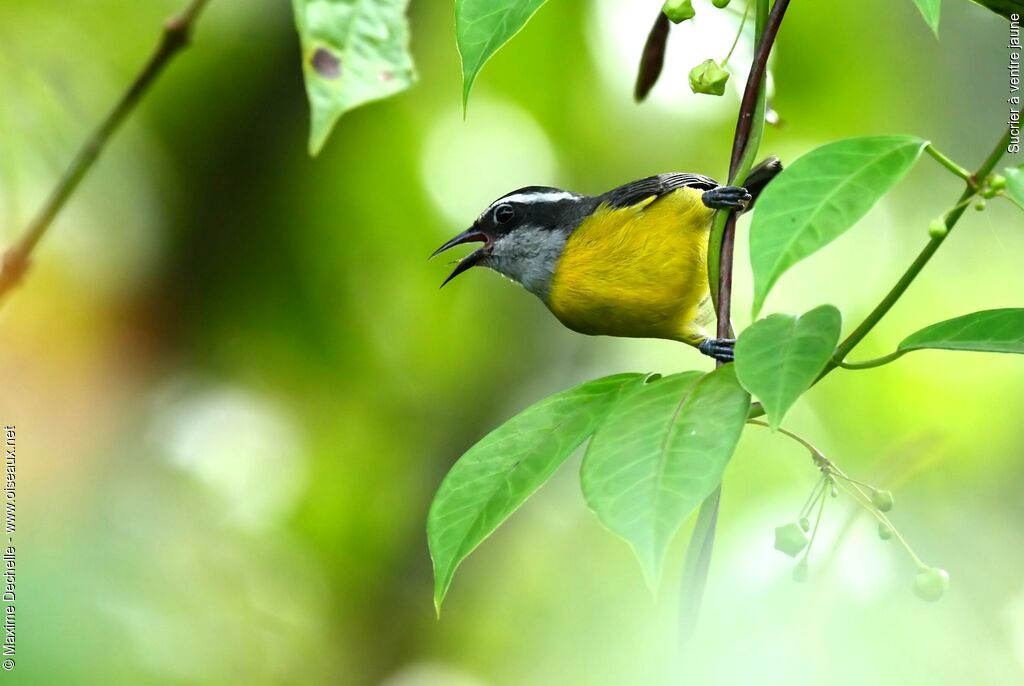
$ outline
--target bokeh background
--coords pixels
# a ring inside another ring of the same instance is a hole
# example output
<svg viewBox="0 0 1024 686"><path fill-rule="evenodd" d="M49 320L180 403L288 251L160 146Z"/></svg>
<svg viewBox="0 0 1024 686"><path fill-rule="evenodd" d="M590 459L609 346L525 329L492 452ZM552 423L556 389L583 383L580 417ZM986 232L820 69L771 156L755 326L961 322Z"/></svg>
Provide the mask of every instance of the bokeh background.
<svg viewBox="0 0 1024 686"><path fill-rule="evenodd" d="M950 570L953 589L941 603L924 604L910 593L914 567L845 497L829 501L807 584L790 580L791 560L772 549L774 527L793 520L817 476L804 451L758 428L748 429L727 475L712 575L694 651L684 662L677 657L677 583L686 533L678 539L663 588L652 598L626 544L603 531L578 493L578 455L461 567L440 622L434 617L424 524L431 497L453 459L491 428L542 396L608 372L707 369L710 361L676 343L586 338L562 329L535 299L489 272L470 273L438 292L449 267L425 257L498 195L522 185L546 183L594 193L643 175L672 170L724 175L738 97L697 98L685 86L689 67L727 51L736 20L699 2L697 21L673 32L666 74L648 103L636 107L630 97L635 64L659 1L554 0L483 70L463 120L452 2L412 2L412 47L422 80L413 90L346 115L319 159L306 156L307 111L290 8L284 0L215 0L199 23L193 45L171 67L107 150L40 248L29 278L0 311L0 420L18 426L18 668L0 681L30 684L377 684L389 686L563 684L1024 684L1024 363L1012 356L920 352L878 370L835 373L801 402L788 420L852 475L896 490L894 519L924 560ZM822 142L862 134L915 133L971 168L995 145L1007 118L1007 23L964 0L947 0L940 42L934 39L909 0L793 3L779 40L772 103L782 119L763 147L789 160ZM0 228L4 244L15 238L80 143L143 63L176 0L35 0L0 3ZM955 202L961 183L926 158L856 229L783 277L767 310L798 312L828 301L841 307L849 330L882 295L925 242L928 222ZM1008 203L993 201L986 213L970 212L911 290L853 357L881 355L918 326L978 309L1023 304L1024 220ZM737 324L747 324L751 296L743 221L737 261Z"/></svg>

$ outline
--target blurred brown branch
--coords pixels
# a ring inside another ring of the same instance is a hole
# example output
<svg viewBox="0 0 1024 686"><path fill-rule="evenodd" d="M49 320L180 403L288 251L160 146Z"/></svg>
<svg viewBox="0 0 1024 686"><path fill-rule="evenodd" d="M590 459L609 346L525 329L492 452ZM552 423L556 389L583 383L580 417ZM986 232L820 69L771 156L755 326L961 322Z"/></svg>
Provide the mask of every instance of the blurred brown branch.
<svg viewBox="0 0 1024 686"><path fill-rule="evenodd" d="M763 125L765 102L764 85L768 59L790 0L776 0L769 10L769 0L751 0L756 2L756 34L757 45L741 101L730 160L729 183L739 184L749 171L760 144ZM680 641L685 651L696 628L709 573L721 494L721 484L704 501L700 508L697 522L686 553L680 598ZM718 273L718 283L709 285L717 290L717 338L732 338L731 314L732 266L736 213L729 212L720 246L718 269L712 271ZM715 250L713 235L708 250ZM709 251L709 261L714 257Z"/></svg>
<svg viewBox="0 0 1024 686"><path fill-rule="evenodd" d="M159 43L147 62L118 102L99 126L85 142L62 175L40 210L29 224L19 239L4 253L0 267L0 301L21 281L30 264L30 255L54 220L95 162L109 140L127 116L141 100L152 84L175 55L188 45L194 24L209 0L192 0L182 11L165 22Z"/></svg>
<svg viewBox="0 0 1024 686"><path fill-rule="evenodd" d="M763 91L767 64L774 42L789 4L789 0L776 0L770 10L757 46L741 102L731 155L729 179L732 184L741 184L749 170L760 144L763 121L765 95ZM719 266L717 332L719 338L731 338L731 296L736 213L730 212L724 229ZM755 124L755 115L760 117Z"/></svg>

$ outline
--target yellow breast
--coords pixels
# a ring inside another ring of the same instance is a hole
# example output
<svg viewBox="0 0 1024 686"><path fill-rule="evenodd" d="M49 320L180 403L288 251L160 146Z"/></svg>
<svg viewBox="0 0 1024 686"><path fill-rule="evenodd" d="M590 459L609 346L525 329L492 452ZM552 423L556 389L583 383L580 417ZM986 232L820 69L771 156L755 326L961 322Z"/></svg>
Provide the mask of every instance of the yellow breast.
<svg viewBox="0 0 1024 686"><path fill-rule="evenodd" d="M661 338L684 341L693 344L702 339L701 304L708 294L706 258L708 236L713 212L702 203L700 190L684 188L639 205L617 210L603 205L571 234L556 266L547 303L552 312L569 328L585 334Z"/></svg>

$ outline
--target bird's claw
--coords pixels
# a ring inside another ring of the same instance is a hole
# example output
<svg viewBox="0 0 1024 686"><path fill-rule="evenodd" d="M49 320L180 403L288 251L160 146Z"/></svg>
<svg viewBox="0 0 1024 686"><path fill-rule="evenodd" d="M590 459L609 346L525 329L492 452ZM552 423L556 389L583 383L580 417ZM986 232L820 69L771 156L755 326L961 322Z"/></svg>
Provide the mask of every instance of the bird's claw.
<svg viewBox="0 0 1024 686"><path fill-rule="evenodd" d="M699 344L698 349L700 352L720 362L726 363L734 361L734 353L735 339L715 338L708 338Z"/></svg>
<svg viewBox="0 0 1024 686"><path fill-rule="evenodd" d="M733 186L720 186L711 190L704 192L702 198L705 205L710 208L743 211L748 207L752 199L751 195L745 188Z"/></svg>

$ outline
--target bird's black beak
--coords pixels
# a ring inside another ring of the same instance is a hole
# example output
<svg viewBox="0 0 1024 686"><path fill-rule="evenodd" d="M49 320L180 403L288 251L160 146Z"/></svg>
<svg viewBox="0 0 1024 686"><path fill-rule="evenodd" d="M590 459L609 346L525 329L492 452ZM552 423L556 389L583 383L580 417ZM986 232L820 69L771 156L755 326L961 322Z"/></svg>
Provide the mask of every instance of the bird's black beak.
<svg viewBox="0 0 1024 686"><path fill-rule="evenodd" d="M491 238L475 227L471 228L457 235L445 243L432 254L431 258L458 245L482 241L484 245L460 260L453 271L440 286L442 287L460 274L476 265L489 254L492 242Z"/></svg>

